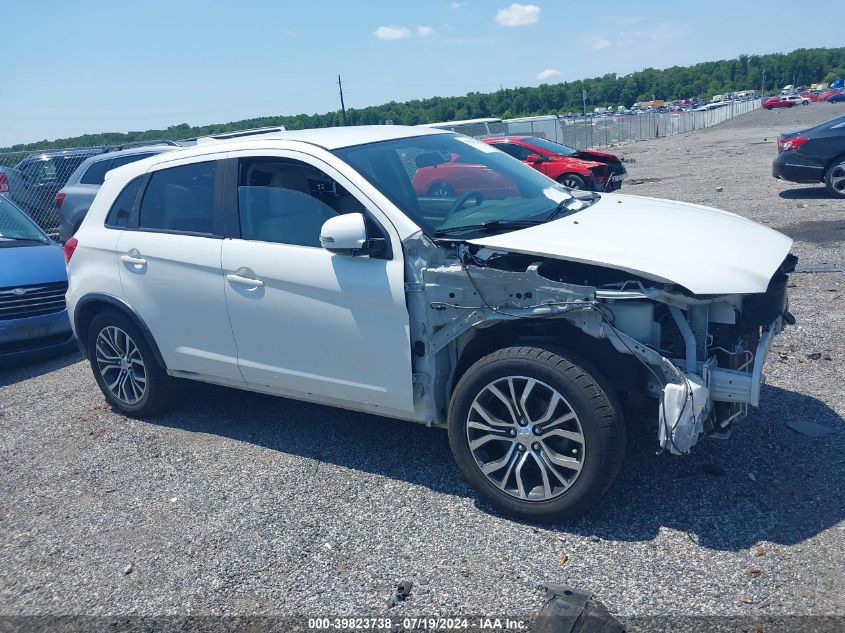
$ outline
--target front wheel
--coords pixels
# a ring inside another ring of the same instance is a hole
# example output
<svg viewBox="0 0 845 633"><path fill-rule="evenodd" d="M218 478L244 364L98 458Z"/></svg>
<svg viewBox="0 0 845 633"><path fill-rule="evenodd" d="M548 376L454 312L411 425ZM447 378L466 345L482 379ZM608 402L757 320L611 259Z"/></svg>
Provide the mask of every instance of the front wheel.
<svg viewBox="0 0 845 633"><path fill-rule="evenodd" d="M88 337L88 356L96 382L108 401L114 408L127 415L141 417L150 416L160 411L169 401L172 389L172 380L158 363L143 333L137 325L124 314L109 310L96 315L92 321Z"/></svg>
<svg viewBox="0 0 845 633"><path fill-rule="evenodd" d="M625 444L625 428L618 405L596 372L582 363L545 349L530 347L513 347L497 351L476 362L461 378L452 396L448 420L450 447L460 470L476 491L493 506L511 515L534 521L548 521L583 514L601 498L613 481L622 463Z"/></svg>
<svg viewBox="0 0 845 633"><path fill-rule="evenodd" d="M825 176L825 184L828 191L832 196L839 198L845 198L845 158L839 158L828 170Z"/></svg>
<svg viewBox="0 0 845 633"><path fill-rule="evenodd" d="M558 182L569 189L584 190L589 189L584 178L578 174L568 173L560 176L557 180Z"/></svg>

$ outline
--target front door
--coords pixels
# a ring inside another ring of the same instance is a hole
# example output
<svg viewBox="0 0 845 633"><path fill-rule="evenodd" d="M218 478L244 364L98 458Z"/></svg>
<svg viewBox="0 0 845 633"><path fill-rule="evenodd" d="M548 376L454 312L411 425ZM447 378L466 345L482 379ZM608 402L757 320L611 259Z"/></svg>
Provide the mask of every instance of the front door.
<svg viewBox="0 0 845 633"><path fill-rule="evenodd" d="M295 396L317 396L320 401L349 401L401 412L413 412L412 379L408 317L404 293L404 267L399 239L378 222L361 201L362 197L337 171L317 159L297 152L276 151L262 157L233 155L231 166L237 171L237 202L241 235L223 242L222 259L227 303L238 352L239 366L247 383ZM333 254L320 247L320 227L329 217L348 212L363 212L372 231L392 244L383 257Z"/></svg>

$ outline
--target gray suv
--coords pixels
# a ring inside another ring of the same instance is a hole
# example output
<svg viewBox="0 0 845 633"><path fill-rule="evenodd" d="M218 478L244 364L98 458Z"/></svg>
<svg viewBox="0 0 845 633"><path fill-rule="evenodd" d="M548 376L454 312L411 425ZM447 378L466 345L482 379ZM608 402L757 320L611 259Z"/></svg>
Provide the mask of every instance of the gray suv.
<svg viewBox="0 0 845 633"><path fill-rule="evenodd" d="M64 186L55 196L55 205L59 212L59 240L64 244L78 229L105 178L105 174L110 170L157 154L181 148L176 143L162 142L157 144L140 146L96 155L84 160L72 174Z"/></svg>

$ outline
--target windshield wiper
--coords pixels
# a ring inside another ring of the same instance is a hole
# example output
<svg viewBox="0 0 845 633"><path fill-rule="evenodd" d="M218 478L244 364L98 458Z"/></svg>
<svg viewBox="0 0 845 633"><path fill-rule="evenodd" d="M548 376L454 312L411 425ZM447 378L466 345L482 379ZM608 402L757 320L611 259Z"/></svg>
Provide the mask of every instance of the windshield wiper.
<svg viewBox="0 0 845 633"><path fill-rule="evenodd" d="M483 231L508 230L516 230L533 226L544 223L546 220L490 220L477 224L471 224L444 228L435 230L433 234L436 237L440 237L449 236L454 234L472 230Z"/></svg>
<svg viewBox="0 0 845 633"><path fill-rule="evenodd" d="M583 210L600 199L600 195L596 192L587 192L577 194L573 193L572 197L562 200L550 214L544 220L549 221L560 217L567 213L572 213Z"/></svg>

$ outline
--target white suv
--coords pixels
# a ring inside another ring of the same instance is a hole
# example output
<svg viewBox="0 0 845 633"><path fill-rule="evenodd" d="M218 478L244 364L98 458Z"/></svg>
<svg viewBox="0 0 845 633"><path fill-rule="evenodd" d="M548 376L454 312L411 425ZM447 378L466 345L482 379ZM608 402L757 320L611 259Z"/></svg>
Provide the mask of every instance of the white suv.
<svg viewBox="0 0 845 633"><path fill-rule="evenodd" d="M661 447L684 454L702 435L724 433L731 422L759 402L764 360L774 335L794 319L786 310L787 273L795 266L788 237L735 215L695 205L612 194L573 193L507 154L459 134L421 127L377 126L285 132L224 141L210 141L111 170L78 233L66 246L69 276L68 306L74 329L110 405L127 415L150 416L165 406L177 377L295 398L448 428L453 455L468 481L493 505L515 515L541 521L581 513L597 501L611 483L623 459L626 431L620 406L623 396L650 397Z"/></svg>

